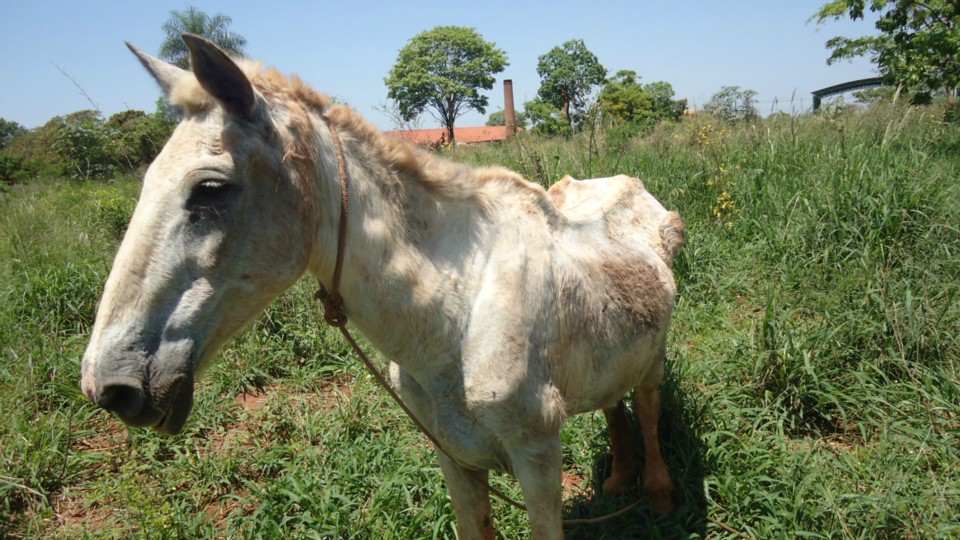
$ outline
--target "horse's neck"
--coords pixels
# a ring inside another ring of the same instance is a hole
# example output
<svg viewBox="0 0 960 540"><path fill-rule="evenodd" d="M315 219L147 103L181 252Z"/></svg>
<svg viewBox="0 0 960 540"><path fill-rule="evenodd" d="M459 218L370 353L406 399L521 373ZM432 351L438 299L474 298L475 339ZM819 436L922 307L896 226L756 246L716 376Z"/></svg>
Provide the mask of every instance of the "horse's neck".
<svg viewBox="0 0 960 540"><path fill-rule="evenodd" d="M364 149L364 141L352 141L343 147L349 171L349 221L346 235L340 292L352 323L379 349L402 364L403 352L410 349L412 340L419 340L418 347L446 347L450 340L430 332L453 331L461 311L450 305L449 282L462 280L463 264L437 264L436 255L467 256L471 248L467 232L476 228L477 214L464 205L435 195L425 186L409 178L404 178L385 164L369 159L376 153ZM332 274L336 251L337 224L331 230L320 231L326 241L320 243L323 253L318 256L326 270L317 274L324 283ZM337 172L327 183L335 185L336 197L326 198L326 211L337 218L340 213L340 178ZM437 245L438 231L463 243L462 248ZM437 316L447 318L442 324L426 319ZM437 350L436 357L446 352Z"/></svg>

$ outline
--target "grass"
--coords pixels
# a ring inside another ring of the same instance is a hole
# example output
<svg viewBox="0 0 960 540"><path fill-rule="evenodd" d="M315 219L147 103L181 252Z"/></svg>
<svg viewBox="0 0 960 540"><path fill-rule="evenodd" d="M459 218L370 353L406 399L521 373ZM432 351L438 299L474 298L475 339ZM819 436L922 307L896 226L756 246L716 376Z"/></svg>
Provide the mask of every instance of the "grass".
<svg viewBox="0 0 960 540"><path fill-rule="evenodd" d="M545 185L567 173L582 178L624 173L640 177L668 208L680 210L688 226L688 239L675 265L680 291L669 347L669 374L664 386L663 447L677 487L678 511L654 518L645 504L613 522L567 530L569 538L935 538L960 536L960 187L960 126L938 122L930 110L889 107L863 113L771 119L757 124L725 125L697 116L614 148L599 137L564 141L522 136L505 145L458 148L449 157L474 164L504 164ZM36 182L0 194L0 538L152 537L452 538L455 519L436 459L423 438L350 354L335 332L325 329L308 280L288 291L226 349L198 388L195 410L183 435L165 439L149 431L129 431L85 401L78 390L79 364L100 290L139 187L135 178L106 183ZM567 496L566 517L590 517L620 508L638 495L610 499L596 494L610 464L602 414L572 418L563 431L566 472L584 485ZM504 538L528 538L523 512L494 501L495 521ZM494 474L494 484L520 497L515 479Z"/></svg>

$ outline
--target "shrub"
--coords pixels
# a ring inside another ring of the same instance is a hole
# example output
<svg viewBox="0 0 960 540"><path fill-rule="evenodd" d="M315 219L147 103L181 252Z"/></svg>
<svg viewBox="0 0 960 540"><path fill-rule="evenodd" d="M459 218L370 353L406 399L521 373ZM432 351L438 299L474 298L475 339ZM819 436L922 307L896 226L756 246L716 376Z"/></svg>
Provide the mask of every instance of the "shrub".
<svg viewBox="0 0 960 540"><path fill-rule="evenodd" d="M100 116L92 111L80 111L66 117L58 132L54 147L61 157L64 174L76 179L107 178L117 173L114 146L117 136L116 131L107 127Z"/></svg>
<svg viewBox="0 0 960 540"><path fill-rule="evenodd" d="M3 154L5 155L0 155L0 181L8 185L18 184L23 183L29 179L35 177L40 167L34 162L24 160L21 156Z"/></svg>

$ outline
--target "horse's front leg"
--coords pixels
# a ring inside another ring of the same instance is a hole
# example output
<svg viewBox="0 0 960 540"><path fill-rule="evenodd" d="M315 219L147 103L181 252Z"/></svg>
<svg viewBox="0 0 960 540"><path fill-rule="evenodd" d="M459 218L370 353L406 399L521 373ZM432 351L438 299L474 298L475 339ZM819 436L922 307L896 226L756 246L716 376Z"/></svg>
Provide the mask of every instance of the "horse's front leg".
<svg viewBox="0 0 960 540"><path fill-rule="evenodd" d="M494 540L495 532L492 521L490 504L487 488L488 470L466 470L462 468L441 452L437 452L442 471L449 490L456 517L458 537L462 540Z"/></svg>
<svg viewBox="0 0 960 540"><path fill-rule="evenodd" d="M554 540L563 538L562 523L562 454L560 438L558 434L544 436L534 440L529 440L509 451L514 474L520 482L531 525L532 537L536 540Z"/></svg>

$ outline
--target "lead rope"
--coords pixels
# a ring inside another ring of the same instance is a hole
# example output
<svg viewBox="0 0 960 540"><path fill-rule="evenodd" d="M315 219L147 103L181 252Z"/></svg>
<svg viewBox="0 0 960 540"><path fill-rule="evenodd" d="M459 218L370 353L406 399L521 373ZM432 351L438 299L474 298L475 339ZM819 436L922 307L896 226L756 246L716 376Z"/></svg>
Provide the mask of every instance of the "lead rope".
<svg viewBox="0 0 960 540"><path fill-rule="evenodd" d="M341 187L341 203L336 261L331 288L328 292L322 282L314 297L322 303L324 320L327 324L338 329L351 347L380 385L395 401L423 434L426 438L430 440L438 451L466 471L489 492L510 505L527 512L526 506L509 497L489 484L489 482L473 476L473 470L465 467L445 450L438 440L406 405L354 339L346 327L348 318L344 310L343 298L338 294L342 269L347 228L349 204L348 191L349 184L348 175L342 144L335 126L325 117L326 122L335 146ZM594 524L608 520L627 512L640 504L639 499L619 510L596 518L563 520L563 526L567 527L575 525Z"/></svg>

